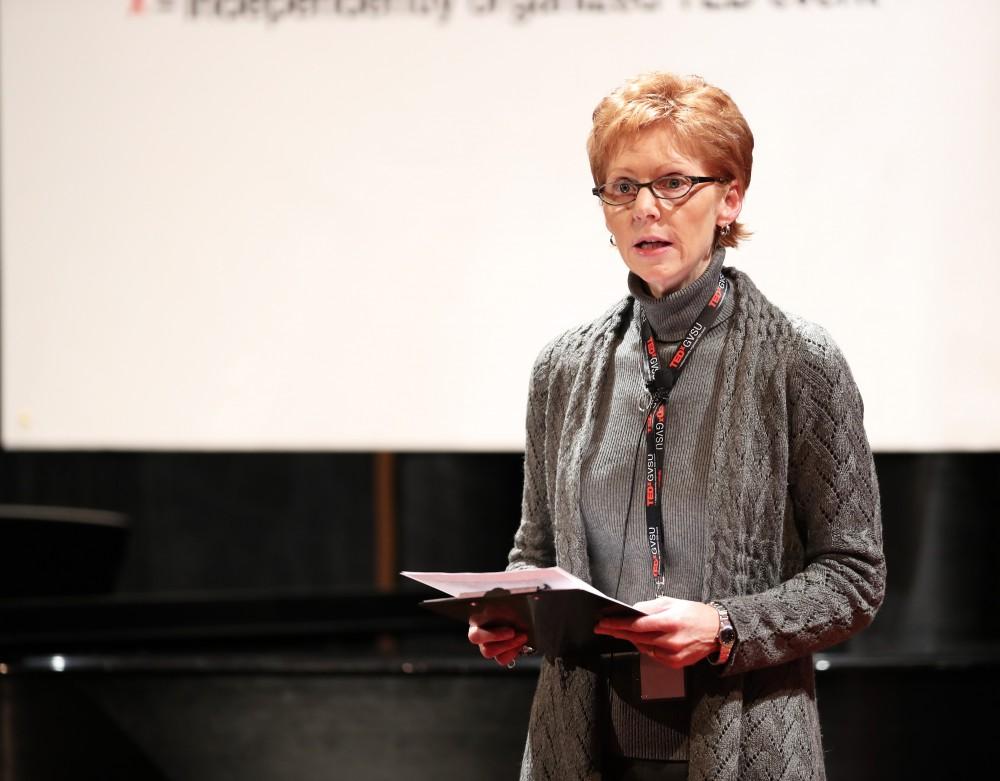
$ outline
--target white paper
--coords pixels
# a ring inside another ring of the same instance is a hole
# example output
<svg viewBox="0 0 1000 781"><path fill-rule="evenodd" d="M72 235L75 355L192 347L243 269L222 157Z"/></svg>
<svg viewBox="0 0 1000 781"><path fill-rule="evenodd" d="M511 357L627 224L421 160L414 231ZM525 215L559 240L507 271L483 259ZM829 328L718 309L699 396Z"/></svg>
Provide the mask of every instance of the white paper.
<svg viewBox="0 0 1000 781"><path fill-rule="evenodd" d="M632 607L601 592L592 586L559 567L531 568L508 571L463 573L402 571L401 575L422 583L454 597L465 596L479 596L492 589L499 587L509 590L513 590L546 588L556 590L577 589L587 591L618 604L628 607Z"/></svg>

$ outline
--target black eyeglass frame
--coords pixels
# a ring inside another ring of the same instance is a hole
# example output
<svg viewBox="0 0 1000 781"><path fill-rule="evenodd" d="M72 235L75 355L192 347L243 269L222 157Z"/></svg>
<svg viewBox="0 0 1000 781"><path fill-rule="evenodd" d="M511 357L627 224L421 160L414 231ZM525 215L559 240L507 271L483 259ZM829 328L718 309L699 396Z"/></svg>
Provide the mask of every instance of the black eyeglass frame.
<svg viewBox="0 0 1000 781"><path fill-rule="evenodd" d="M669 174L647 182L635 182L627 180L636 187L635 195L631 200L619 202L611 202L602 197L602 190L612 183L606 182L599 186L592 188L592 194L598 197L604 204L615 206L624 206L635 202L641 189L648 187L655 198L663 200L678 200L687 196L696 185L704 183L725 183L732 180L728 177L693 176L682 174ZM654 183L670 178L683 178L689 181L689 187L682 194L674 196L662 196L657 194L653 187Z"/></svg>

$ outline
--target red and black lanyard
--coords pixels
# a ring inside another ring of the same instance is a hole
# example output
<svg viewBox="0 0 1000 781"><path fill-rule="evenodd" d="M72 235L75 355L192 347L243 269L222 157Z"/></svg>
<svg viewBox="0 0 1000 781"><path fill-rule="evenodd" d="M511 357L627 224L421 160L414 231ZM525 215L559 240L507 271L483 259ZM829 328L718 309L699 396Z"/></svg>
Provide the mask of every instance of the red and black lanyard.
<svg viewBox="0 0 1000 781"><path fill-rule="evenodd" d="M664 475L665 425L666 409L671 391L691 353L718 316L729 290L730 283L721 273L718 285L710 299L675 351L668 364L664 367L658 358L655 339L648 321L641 307L639 311L640 330L644 348L647 373L646 386L652 396L646 416L646 460L645 497L648 545L651 557L651 569L657 596L666 596L663 560L663 545L662 490Z"/></svg>

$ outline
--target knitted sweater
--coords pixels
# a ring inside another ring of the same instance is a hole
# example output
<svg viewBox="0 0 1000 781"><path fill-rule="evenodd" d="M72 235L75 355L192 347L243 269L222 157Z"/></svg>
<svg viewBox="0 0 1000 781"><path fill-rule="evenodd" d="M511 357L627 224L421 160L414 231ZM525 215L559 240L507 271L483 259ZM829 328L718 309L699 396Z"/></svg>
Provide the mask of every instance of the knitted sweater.
<svg viewBox="0 0 1000 781"><path fill-rule="evenodd" d="M708 503L701 599L721 601L728 609L739 640L737 650L721 670L702 662L687 669L687 688L691 711L688 754L690 779L825 779L811 654L845 639L868 624L882 601L885 576L877 483L864 427L862 402L841 352L821 328L781 313L740 271L725 270L734 284L735 304L722 353L722 383L707 481ZM633 302L630 296L594 322L560 336L542 352L534 365L529 392L522 518L510 556L510 568L557 565L589 582L589 561L580 504L581 461L592 446L593 421L606 385L608 365ZM596 676L559 659L543 662L533 703L521 779L599 779L600 771Z"/></svg>

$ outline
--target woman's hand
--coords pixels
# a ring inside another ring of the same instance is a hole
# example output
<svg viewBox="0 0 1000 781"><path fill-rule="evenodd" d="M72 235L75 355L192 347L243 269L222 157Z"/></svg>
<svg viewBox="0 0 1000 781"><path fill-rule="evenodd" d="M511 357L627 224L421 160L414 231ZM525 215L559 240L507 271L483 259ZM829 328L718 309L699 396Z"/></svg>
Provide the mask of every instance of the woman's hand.
<svg viewBox="0 0 1000 781"><path fill-rule="evenodd" d="M595 633L613 636L631 642L642 653L647 654L665 666L678 668L691 665L718 650L717 636L720 628L719 614L713 606L703 603L666 597L660 597L653 600L636 603L635 608L650 614L639 618L603 618L594 628Z"/></svg>
<svg viewBox="0 0 1000 781"><path fill-rule="evenodd" d="M527 634L519 633L512 627L495 626L487 629L470 623L468 638L471 643L478 646L482 656L488 659L493 659L502 666L508 666L517 659L527 641Z"/></svg>

